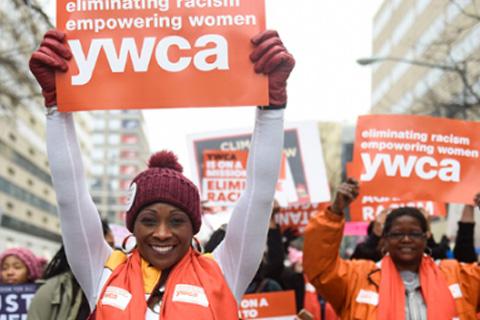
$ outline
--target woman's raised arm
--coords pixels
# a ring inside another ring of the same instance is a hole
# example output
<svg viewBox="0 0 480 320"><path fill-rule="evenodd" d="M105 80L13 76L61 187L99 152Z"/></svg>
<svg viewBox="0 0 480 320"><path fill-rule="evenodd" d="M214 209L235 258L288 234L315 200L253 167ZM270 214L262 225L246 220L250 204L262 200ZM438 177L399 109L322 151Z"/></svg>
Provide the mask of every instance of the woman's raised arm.
<svg viewBox="0 0 480 320"><path fill-rule="evenodd" d="M32 72L42 89L42 93L45 98L45 104L48 109L47 122L47 152L52 176L53 184L56 194L61 226L63 242L65 246L68 261L75 276L87 297L92 309L95 305L96 297L104 263L110 254L112 250L104 240L99 214L89 194L84 172L81 152L77 141L72 113L60 113L56 111L56 99L55 72L64 72L68 69L67 60L71 58L71 54L65 41L65 34L56 30L50 30L46 34L38 50L33 53L29 64Z"/></svg>

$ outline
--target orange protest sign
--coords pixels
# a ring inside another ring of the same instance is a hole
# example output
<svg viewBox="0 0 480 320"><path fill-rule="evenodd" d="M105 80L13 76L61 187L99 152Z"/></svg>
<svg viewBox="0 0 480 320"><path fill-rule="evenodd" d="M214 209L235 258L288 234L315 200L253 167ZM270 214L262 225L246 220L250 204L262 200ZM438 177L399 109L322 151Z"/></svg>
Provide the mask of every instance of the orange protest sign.
<svg viewBox="0 0 480 320"><path fill-rule="evenodd" d="M209 206L229 206L234 205L242 193L246 186L246 178L247 174L246 170L248 157L248 150L203 150L203 167L201 181L202 198L207 201ZM286 158L282 155L282 159L279 177L276 188L281 189L286 178Z"/></svg>
<svg viewBox="0 0 480 320"><path fill-rule="evenodd" d="M251 294L244 295L240 304L239 315L241 319L292 319L296 314L295 296L294 291L280 291L276 292Z"/></svg>
<svg viewBox="0 0 480 320"><path fill-rule="evenodd" d="M396 208L409 206L407 207L423 208L430 216L446 216L446 211L445 204L437 202L431 201L412 200L410 201L406 200L402 201L401 199L382 196L376 196L360 195L350 206L350 216L352 221L373 221L383 210L392 210Z"/></svg>
<svg viewBox="0 0 480 320"><path fill-rule="evenodd" d="M351 221L373 221L383 210L392 210L396 208L406 206L420 208L424 209L429 215L436 216L446 216L446 208L444 203L429 201L402 199L398 197L376 196L370 195L366 195L363 190L363 186L360 186L360 192L356 200L352 202L349 208ZM346 164L346 171L348 176L354 176L355 168L352 162Z"/></svg>
<svg viewBox="0 0 480 320"><path fill-rule="evenodd" d="M359 180L363 194L375 196L391 196L411 200L430 200L444 202L471 203L475 194L478 190L478 178L476 173L480 165L480 140L477 135L480 130L480 123L423 116L403 115L369 115L359 117L357 125L352 168L353 176Z"/></svg>
<svg viewBox="0 0 480 320"><path fill-rule="evenodd" d="M309 220L321 210L324 210L330 203L318 203L316 204L306 204L294 205L286 207L282 207L279 212L275 213L275 221L280 227L282 231L290 228L298 232L300 235L304 233L305 228L307 225Z"/></svg>
<svg viewBox="0 0 480 320"><path fill-rule="evenodd" d="M248 156L248 151L233 151L211 150L204 150L204 160L202 186L203 199L218 206L222 206L234 204L238 199L245 188L246 180L246 168Z"/></svg>
<svg viewBox="0 0 480 320"><path fill-rule="evenodd" d="M67 40L73 55L68 72L57 74L58 105L61 111L104 109L158 108L171 107L264 105L268 105L268 77L255 74L249 56L252 50L250 38L265 29L265 7L264 0L249 1L233 0L69 0L57 0L57 28L67 33Z"/></svg>

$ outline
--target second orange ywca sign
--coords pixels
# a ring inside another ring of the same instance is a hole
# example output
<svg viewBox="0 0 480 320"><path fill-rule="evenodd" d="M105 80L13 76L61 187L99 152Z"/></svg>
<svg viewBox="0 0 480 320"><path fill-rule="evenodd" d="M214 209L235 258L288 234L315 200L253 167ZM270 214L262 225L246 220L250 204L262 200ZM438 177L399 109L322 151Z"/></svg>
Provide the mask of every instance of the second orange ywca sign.
<svg viewBox="0 0 480 320"><path fill-rule="evenodd" d="M73 55L66 74L57 74L58 102L61 111L75 111L79 110L211 106L268 105L268 82L265 76L255 74L249 58L252 48L250 38L265 29L265 0L57 0L57 28L67 33L67 40Z"/></svg>
<svg viewBox="0 0 480 320"><path fill-rule="evenodd" d="M466 203L472 203L474 195L479 191L479 184L478 171L480 167L480 122L473 122L423 116L403 115L370 115L359 117L357 125L352 169L361 183L361 192L366 195L395 196L405 200L431 200L443 202Z"/></svg>

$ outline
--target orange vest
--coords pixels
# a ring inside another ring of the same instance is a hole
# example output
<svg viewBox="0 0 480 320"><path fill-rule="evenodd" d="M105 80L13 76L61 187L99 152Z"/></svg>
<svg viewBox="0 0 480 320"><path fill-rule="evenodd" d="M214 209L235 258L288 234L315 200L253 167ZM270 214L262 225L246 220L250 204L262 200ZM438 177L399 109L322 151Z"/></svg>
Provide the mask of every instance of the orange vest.
<svg viewBox="0 0 480 320"><path fill-rule="evenodd" d="M212 258L200 255L197 251L190 249L182 259L173 268L167 279L160 309L160 319L165 320L187 319L204 320L238 320L238 308L234 297L224 278L223 274L217 264ZM116 267L104 286L97 304L94 316L94 320L144 319L147 309L145 294L152 288L152 278L158 282L161 272L152 267L141 258L137 249L124 262Z"/></svg>

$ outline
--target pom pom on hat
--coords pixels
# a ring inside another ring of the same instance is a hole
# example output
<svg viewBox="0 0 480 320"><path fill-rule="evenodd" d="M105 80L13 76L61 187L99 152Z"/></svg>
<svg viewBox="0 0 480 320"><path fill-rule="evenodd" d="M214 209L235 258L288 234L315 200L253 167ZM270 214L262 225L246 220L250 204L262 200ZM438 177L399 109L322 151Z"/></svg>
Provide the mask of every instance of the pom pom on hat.
<svg viewBox="0 0 480 320"><path fill-rule="evenodd" d="M130 186L130 193L129 206L126 213L126 225L129 231L133 232L135 220L141 209L151 204L160 202L170 204L184 211L189 217L192 223L194 235L199 231L201 224L201 209L199 192L196 186L182 174L183 168L178 162L176 155L169 151L161 151L152 155L148 163L149 168L137 175L132 182Z"/></svg>
<svg viewBox="0 0 480 320"><path fill-rule="evenodd" d="M151 168L166 168L171 169L177 171L181 173L183 172L183 167L178 163L178 159L177 157L173 152L164 150L156 153L151 156L149 160L148 167Z"/></svg>

